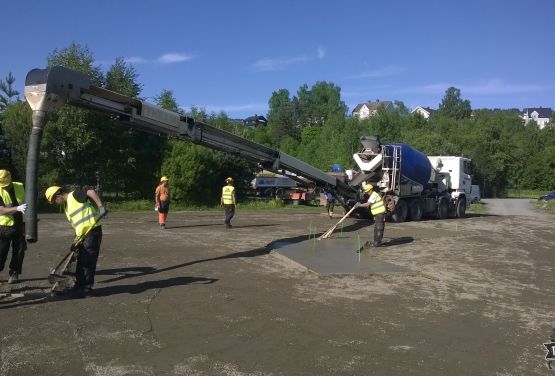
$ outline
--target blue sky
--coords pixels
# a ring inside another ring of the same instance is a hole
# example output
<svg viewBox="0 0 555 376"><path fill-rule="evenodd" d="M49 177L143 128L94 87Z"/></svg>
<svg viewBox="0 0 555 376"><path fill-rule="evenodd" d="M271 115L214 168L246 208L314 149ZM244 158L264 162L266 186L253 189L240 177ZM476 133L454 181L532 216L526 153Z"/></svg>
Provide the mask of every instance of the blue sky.
<svg viewBox="0 0 555 376"><path fill-rule="evenodd" d="M12 71L16 78L16 89L22 93L26 73L32 68L45 67L47 57L54 49L67 47L72 41L88 47L104 70L119 56L134 64L143 85L142 96L150 100L164 89L172 90L179 104L186 109L193 105L212 111L226 111L231 118L242 118L255 114L266 114L271 93L285 87L294 95L300 86L326 80L341 87L343 99L351 111L356 104L371 100L401 100L409 107L424 106L437 108L447 88L453 86L460 88L463 99L469 99L473 108L555 107L555 20L555 1L548 0L382 1L213 1L78 1L8 1L2 3L2 54L0 58L0 78Z"/></svg>

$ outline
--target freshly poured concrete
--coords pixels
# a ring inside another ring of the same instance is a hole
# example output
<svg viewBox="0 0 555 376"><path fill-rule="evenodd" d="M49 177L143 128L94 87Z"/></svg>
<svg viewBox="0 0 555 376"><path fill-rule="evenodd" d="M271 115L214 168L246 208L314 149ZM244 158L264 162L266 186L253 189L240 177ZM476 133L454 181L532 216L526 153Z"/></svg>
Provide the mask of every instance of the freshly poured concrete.
<svg viewBox="0 0 555 376"><path fill-rule="evenodd" d="M273 246L276 252L311 270L320 274L373 274L396 273L405 273L410 272L410 269L380 260L372 256L372 251L377 248L363 247L365 243L368 239L364 238L344 237L339 238L317 239L307 240L292 244L275 243ZM361 246L362 252L358 253L356 250Z"/></svg>

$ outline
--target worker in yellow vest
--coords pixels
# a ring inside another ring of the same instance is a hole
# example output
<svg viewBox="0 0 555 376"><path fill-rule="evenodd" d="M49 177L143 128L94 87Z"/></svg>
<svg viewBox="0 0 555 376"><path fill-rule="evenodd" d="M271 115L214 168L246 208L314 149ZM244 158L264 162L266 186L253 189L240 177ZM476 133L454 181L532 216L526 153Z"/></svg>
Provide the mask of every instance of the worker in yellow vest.
<svg viewBox="0 0 555 376"><path fill-rule="evenodd" d="M367 202L361 204L357 203L357 207L370 208L371 213L374 218L374 241L370 243L366 243L370 246L375 247L380 247L382 242L385 226L385 221L386 209L384 201L382 197L379 193L375 192L372 184L368 183L367 182L363 189L365 193L369 195Z"/></svg>
<svg viewBox="0 0 555 376"><path fill-rule="evenodd" d="M27 248L24 236L25 231L24 224L24 216L27 206L24 202L25 196L23 184L19 182L13 182L10 171L3 169L0 172L0 272L4 269L11 244L12 250L12 254L9 266L9 276L8 283L10 284L19 282L19 276L22 272L22 266L26 248Z"/></svg>
<svg viewBox="0 0 555 376"><path fill-rule="evenodd" d="M225 210L225 224L226 228L232 228L231 221L235 213L236 202L235 189L233 185L233 178L229 177L225 179L226 185L222 189L221 202L221 206L223 206Z"/></svg>
<svg viewBox="0 0 555 376"><path fill-rule="evenodd" d="M100 219L108 213L95 190L83 188L70 191L59 186L51 186L46 190L45 195L48 202L52 204L64 205L65 213L75 232L76 237L72 245L76 256L75 285L72 293L76 296L82 297L93 294L92 286L94 285L94 280L99 252L102 239L102 230Z"/></svg>

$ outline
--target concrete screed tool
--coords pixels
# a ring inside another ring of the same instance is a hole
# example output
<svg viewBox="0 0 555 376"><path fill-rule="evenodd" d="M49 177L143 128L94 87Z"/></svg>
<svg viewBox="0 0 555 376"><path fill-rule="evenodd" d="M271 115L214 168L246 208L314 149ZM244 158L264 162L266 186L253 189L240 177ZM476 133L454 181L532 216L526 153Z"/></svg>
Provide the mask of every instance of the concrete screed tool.
<svg viewBox="0 0 555 376"><path fill-rule="evenodd" d="M329 229L322 235L317 239L320 240L325 239L330 237L339 224L341 224L357 207L358 206L353 206L336 224Z"/></svg>

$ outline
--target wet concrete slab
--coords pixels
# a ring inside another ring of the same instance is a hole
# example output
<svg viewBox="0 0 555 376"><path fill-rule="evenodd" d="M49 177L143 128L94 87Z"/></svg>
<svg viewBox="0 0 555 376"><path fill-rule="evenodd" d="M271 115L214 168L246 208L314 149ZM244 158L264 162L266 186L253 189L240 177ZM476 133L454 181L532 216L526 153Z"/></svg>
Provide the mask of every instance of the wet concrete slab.
<svg viewBox="0 0 555 376"><path fill-rule="evenodd" d="M407 273L412 272L408 268L380 260L372 256L373 249L368 247L364 247L365 242L370 239L346 237L317 240L317 238L303 241L291 244L283 243L273 243L274 252L275 252L319 274L374 274ZM362 251L357 252L358 248Z"/></svg>

